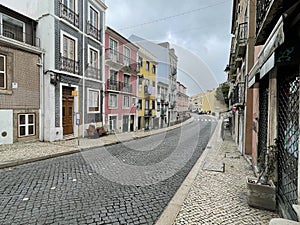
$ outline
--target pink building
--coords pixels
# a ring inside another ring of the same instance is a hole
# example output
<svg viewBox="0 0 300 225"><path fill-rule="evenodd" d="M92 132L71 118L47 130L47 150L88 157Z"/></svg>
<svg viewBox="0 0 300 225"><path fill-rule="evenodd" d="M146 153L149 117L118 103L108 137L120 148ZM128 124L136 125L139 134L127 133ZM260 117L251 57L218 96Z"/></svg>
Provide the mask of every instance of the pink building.
<svg viewBox="0 0 300 225"><path fill-rule="evenodd" d="M137 55L138 47L109 27L107 27L105 35L105 112L105 122L108 126L109 131L117 132L126 132L135 131L137 124L137 112L136 108L137 104Z"/></svg>
<svg viewBox="0 0 300 225"><path fill-rule="evenodd" d="M177 87L176 102L176 106L177 112L179 116L183 114L188 111L189 96L186 93L186 89L187 89L184 85L177 81Z"/></svg>

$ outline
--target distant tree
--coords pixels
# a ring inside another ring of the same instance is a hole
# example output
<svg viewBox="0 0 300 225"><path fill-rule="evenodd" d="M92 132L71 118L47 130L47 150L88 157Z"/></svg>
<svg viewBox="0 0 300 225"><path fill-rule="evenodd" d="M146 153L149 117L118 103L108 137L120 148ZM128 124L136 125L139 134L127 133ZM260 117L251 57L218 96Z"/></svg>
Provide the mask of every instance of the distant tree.
<svg viewBox="0 0 300 225"><path fill-rule="evenodd" d="M221 85L216 89L216 93L215 96L217 100L221 102L226 104L228 107L229 102L228 98L228 94L230 86L227 84L225 83Z"/></svg>

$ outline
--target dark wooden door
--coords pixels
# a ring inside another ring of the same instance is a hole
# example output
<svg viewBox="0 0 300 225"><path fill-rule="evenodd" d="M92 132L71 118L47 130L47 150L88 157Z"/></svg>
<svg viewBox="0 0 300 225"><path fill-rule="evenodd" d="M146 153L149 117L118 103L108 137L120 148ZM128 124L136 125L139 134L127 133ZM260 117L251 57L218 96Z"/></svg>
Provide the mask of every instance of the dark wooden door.
<svg viewBox="0 0 300 225"><path fill-rule="evenodd" d="M63 135L66 135L73 134L73 127L74 121L73 123L74 104L74 97L72 96L72 92L74 89L75 88L67 87L63 87L62 106L62 115L63 131Z"/></svg>

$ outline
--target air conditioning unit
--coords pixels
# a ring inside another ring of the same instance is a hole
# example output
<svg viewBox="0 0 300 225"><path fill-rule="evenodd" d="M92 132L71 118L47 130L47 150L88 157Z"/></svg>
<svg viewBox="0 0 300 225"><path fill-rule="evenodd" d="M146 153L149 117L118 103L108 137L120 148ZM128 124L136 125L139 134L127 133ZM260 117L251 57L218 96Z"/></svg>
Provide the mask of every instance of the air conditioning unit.
<svg viewBox="0 0 300 225"><path fill-rule="evenodd" d="M0 110L0 125L1 123L0 130L0 145L3 144L12 144L13 142L13 110Z"/></svg>

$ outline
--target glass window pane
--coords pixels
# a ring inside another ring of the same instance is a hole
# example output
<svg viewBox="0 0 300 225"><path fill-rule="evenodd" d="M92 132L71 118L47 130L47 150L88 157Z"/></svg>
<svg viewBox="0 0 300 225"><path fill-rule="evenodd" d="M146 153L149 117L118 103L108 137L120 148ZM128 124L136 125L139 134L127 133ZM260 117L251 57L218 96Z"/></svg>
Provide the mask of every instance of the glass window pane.
<svg viewBox="0 0 300 225"><path fill-rule="evenodd" d="M33 135L34 133L34 125L30 125L29 127L28 125L28 135Z"/></svg>
<svg viewBox="0 0 300 225"><path fill-rule="evenodd" d="M26 122L25 115L19 115L19 124L24 125Z"/></svg>
<svg viewBox="0 0 300 225"><path fill-rule="evenodd" d="M26 132L25 134L25 126L20 126L19 128L19 132L20 136L25 136Z"/></svg>
<svg viewBox="0 0 300 225"><path fill-rule="evenodd" d="M0 73L0 88L5 88L5 78L4 80L5 76L4 78L4 73Z"/></svg>
<svg viewBox="0 0 300 225"><path fill-rule="evenodd" d="M34 115L28 115L28 122L29 124L33 124L34 122Z"/></svg>
<svg viewBox="0 0 300 225"><path fill-rule="evenodd" d="M73 108L71 107L69 107L69 116L72 116L73 112Z"/></svg>
<svg viewBox="0 0 300 225"><path fill-rule="evenodd" d="M4 64L5 58L2 56L0 56L0 71L4 72Z"/></svg>

